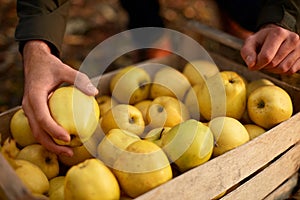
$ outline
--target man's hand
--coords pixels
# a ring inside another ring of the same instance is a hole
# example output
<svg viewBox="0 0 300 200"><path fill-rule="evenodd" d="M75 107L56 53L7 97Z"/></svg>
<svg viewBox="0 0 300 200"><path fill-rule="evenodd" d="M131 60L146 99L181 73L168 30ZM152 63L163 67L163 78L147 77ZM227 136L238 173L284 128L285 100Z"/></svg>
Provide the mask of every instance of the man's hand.
<svg viewBox="0 0 300 200"><path fill-rule="evenodd" d="M65 82L72 84L74 84L76 78L76 87L88 95L96 95L98 91L92 84L88 76L80 72L61 62L62 61L50 53L51 52L47 44L42 41L30 41L25 44L23 52L23 60L25 81L24 86L24 92L22 106L28 119L34 136L37 140L39 142L49 150L57 154L61 154L71 156L73 153L70 147L57 145L52 139L52 137L65 141L69 141L70 137L68 133L52 119L48 106L48 97L59 85Z"/></svg>
<svg viewBox="0 0 300 200"><path fill-rule="evenodd" d="M269 24L260 29L260 30L246 39L244 44L241 50L241 55L250 70L265 70L272 73L283 74L292 74L300 70L300 40L298 34L290 31L279 26L273 24Z"/></svg>

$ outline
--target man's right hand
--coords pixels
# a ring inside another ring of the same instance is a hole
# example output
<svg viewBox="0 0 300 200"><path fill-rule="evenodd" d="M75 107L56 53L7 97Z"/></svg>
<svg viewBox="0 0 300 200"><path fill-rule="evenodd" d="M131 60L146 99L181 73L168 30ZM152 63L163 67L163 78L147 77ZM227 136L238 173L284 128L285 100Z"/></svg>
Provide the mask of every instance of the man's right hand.
<svg viewBox="0 0 300 200"><path fill-rule="evenodd" d="M68 142L70 138L69 134L60 126L59 126L51 116L48 106L48 99L50 94L59 86L63 83L75 84L75 78L76 80L76 87L86 94L93 96L99 92L92 84L88 76L76 70L65 64L58 58L52 54L50 49L45 42L36 40L26 42L23 51L24 79L24 93L22 102L22 106L27 117L34 136L38 142L54 153L72 156L73 153L70 147L58 145L52 140L52 137Z"/></svg>

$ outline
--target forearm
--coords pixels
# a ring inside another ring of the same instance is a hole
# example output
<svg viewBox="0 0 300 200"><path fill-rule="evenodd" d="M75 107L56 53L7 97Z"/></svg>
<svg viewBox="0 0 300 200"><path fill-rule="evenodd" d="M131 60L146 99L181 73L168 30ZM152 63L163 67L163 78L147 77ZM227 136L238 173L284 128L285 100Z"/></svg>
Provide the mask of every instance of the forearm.
<svg viewBox="0 0 300 200"><path fill-rule="evenodd" d="M69 7L69 1L65 0L52 1L38 0L17 0L17 13L19 18L19 22L16 28L15 37L18 42L20 42L20 51L22 54L24 45L27 41L32 40L42 40L46 42L51 49L53 54L58 55L61 50L67 19Z"/></svg>
<svg viewBox="0 0 300 200"><path fill-rule="evenodd" d="M265 0L264 5L259 16L258 23L258 28L266 24L273 23L278 25L291 31L295 32L299 34L300 32L300 1L298 0Z"/></svg>

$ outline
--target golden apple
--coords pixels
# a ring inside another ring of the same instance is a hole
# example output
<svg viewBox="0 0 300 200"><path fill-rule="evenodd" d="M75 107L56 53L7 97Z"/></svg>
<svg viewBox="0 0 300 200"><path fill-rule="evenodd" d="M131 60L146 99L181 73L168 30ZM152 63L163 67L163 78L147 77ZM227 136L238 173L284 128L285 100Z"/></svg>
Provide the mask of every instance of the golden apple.
<svg viewBox="0 0 300 200"><path fill-rule="evenodd" d="M123 151L117 159L114 164L113 172L117 178L123 191L130 197L134 198L172 179L172 170L167 157L163 150L155 144L149 141L143 140L139 140L129 145L126 149L126 151Z"/></svg>
<svg viewBox="0 0 300 200"><path fill-rule="evenodd" d="M108 95L101 95L96 97L96 100L99 106L100 112L100 117L107 111L111 109L114 106L118 104L116 100L112 97Z"/></svg>
<svg viewBox="0 0 300 200"><path fill-rule="evenodd" d="M212 154L214 146L214 138L212 133L209 128L198 121L193 119L190 119L179 124L171 128L167 133L162 135L162 145L163 149L166 153L171 161L174 162L181 172L184 172L190 169L200 165L204 163L209 160Z"/></svg>
<svg viewBox="0 0 300 200"><path fill-rule="evenodd" d="M69 156L62 155L58 155L59 161L63 164L67 166L72 166L80 163L87 159L92 158L93 156L89 151L83 143L82 145L74 147L71 147L73 151L73 155L71 157Z"/></svg>
<svg viewBox="0 0 300 200"><path fill-rule="evenodd" d="M274 85L274 83L273 82L269 80L264 78L259 78L261 79L254 80L250 82L246 85L247 97L248 98L251 92L252 92L256 89L262 86L269 85Z"/></svg>
<svg viewBox="0 0 300 200"><path fill-rule="evenodd" d="M60 125L70 134L71 138L70 142L65 142L59 139L53 138L56 143L61 145L78 146L89 139L95 130L98 124L99 120L100 113L98 104L94 96L88 96L83 93L79 90L73 86L67 86L56 89L49 99L49 108L52 116L56 122Z"/></svg>
<svg viewBox="0 0 300 200"><path fill-rule="evenodd" d="M58 175L59 171L59 164L57 155L55 153L51 152L45 148L45 147L40 144L32 144L27 146L20 150L20 151L16 158L19 159L26 160L34 164L39 167L44 172L48 179L50 179Z"/></svg>
<svg viewBox="0 0 300 200"><path fill-rule="evenodd" d="M195 119L196 120L200 120L201 118L199 106L198 101L198 95L201 95L201 85L199 84L194 84L188 91L183 101L187 108L190 114L191 118Z"/></svg>
<svg viewBox="0 0 300 200"><path fill-rule="evenodd" d="M147 116L147 121L149 122L148 126L152 128L163 127L167 126L168 127L172 127L179 123L180 123L190 118L190 115L187 108L186 107L181 101L173 97L169 96L161 96L154 98L148 109Z"/></svg>
<svg viewBox="0 0 300 200"><path fill-rule="evenodd" d="M241 122L240 123L237 119L230 117L216 117L209 122L209 127L211 130L214 136L215 144L213 152L213 156L218 156L226 152L244 144L250 140L250 138L248 132Z"/></svg>
<svg viewBox="0 0 300 200"><path fill-rule="evenodd" d="M117 72L112 78L110 82L110 90L112 94L113 97L117 99L118 102L125 104L134 104L149 97L150 86L151 80L150 76L147 71L137 66L128 66L118 71Z"/></svg>
<svg viewBox="0 0 300 200"><path fill-rule="evenodd" d="M205 84L206 79L218 73L220 71L219 70L215 63L205 60L200 60L194 60L189 62L184 66L183 71L182 73L185 75L191 84L191 85L200 84Z"/></svg>
<svg viewBox="0 0 300 200"><path fill-rule="evenodd" d="M109 130L117 128L129 131L139 136L143 133L145 127L145 123L143 119L142 113L137 108L132 105L126 104L119 104L112 108L103 115L101 122L101 127L104 133L106 134L110 131Z"/></svg>
<svg viewBox="0 0 300 200"><path fill-rule="evenodd" d="M37 194L44 194L48 192L49 188L49 182L46 176L40 168L36 165L26 160L22 160L16 159L15 162L16 166L15 171L17 175L24 184L32 193Z"/></svg>
<svg viewBox="0 0 300 200"><path fill-rule="evenodd" d="M247 104L248 113L251 120L256 124L266 129L269 129L282 122L288 119L292 116L293 112L293 105L291 99L289 95L286 91L279 87L274 85L270 85L268 86L263 86L258 88L252 92L249 96Z"/></svg>
<svg viewBox="0 0 300 200"><path fill-rule="evenodd" d="M147 113L148 109L151 104L152 100L144 100L139 102L133 105L140 110L143 116L143 118L146 126L148 124L147 117Z"/></svg>
<svg viewBox="0 0 300 200"><path fill-rule="evenodd" d="M16 112L15 112L10 121L10 131L12 136L18 144L22 147L24 147L31 144L37 143L37 142L33 135L27 118L22 108L21 108Z"/></svg>
<svg viewBox="0 0 300 200"><path fill-rule="evenodd" d="M187 78L179 71L173 68L169 67L163 67L156 72L153 79L153 82L150 89L150 97L153 99L160 96L170 96L176 98L180 100L183 100L184 96L187 91L191 86Z"/></svg>
<svg viewBox="0 0 300 200"><path fill-rule="evenodd" d="M255 124L244 124L245 127L248 132L250 139L251 140L260 135L266 132L266 130L259 126Z"/></svg>
<svg viewBox="0 0 300 200"><path fill-rule="evenodd" d="M151 130L146 134L144 138L145 140L153 142L160 147L162 147L162 142L161 138L162 140L162 135L166 134L171 128L172 127L159 127L155 128Z"/></svg>
<svg viewBox="0 0 300 200"><path fill-rule="evenodd" d="M200 91L201 95L198 95L198 101L201 115L207 120L220 116L225 116L232 117L239 120L242 116L245 110L246 106L246 86L242 76L237 73L233 71L223 71L207 79L206 84L201 85Z"/></svg>
<svg viewBox="0 0 300 200"><path fill-rule="evenodd" d="M115 161L120 154L132 143L136 141L141 140L140 139L137 135L125 130L117 129L111 129L98 145L97 150L98 155L100 160L104 162L106 166L111 167L112 167Z"/></svg>
<svg viewBox="0 0 300 200"><path fill-rule="evenodd" d="M65 176L59 176L55 177L50 180L49 181L49 190L48 192L49 200L64 200L64 186Z"/></svg>
<svg viewBox="0 0 300 200"><path fill-rule="evenodd" d="M105 200L112 199L120 199L120 190L119 185L113 173L99 160L95 158L91 158L86 160L83 162L73 166L68 170L65 176L64 190L64 194L65 200L90 200L101 199Z"/></svg>

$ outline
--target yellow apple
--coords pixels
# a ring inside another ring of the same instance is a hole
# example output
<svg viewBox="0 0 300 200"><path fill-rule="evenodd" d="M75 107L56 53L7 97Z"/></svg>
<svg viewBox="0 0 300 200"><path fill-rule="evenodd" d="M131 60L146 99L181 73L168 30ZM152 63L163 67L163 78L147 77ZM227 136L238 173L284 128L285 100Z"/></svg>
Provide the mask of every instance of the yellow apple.
<svg viewBox="0 0 300 200"><path fill-rule="evenodd" d="M113 97L119 102L125 104L134 104L149 97L150 86L151 80L150 76L147 71L137 66L128 66L118 71L117 72L112 78L110 82L110 90Z"/></svg>
<svg viewBox="0 0 300 200"><path fill-rule="evenodd" d="M16 159L15 162L16 166L15 171L17 175L24 184L32 193L37 194L44 194L48 192L49 188L49 182L46 176L40 168L34 164L26 160L22 160Z"/></svg>
<svg viewBox="0 0 300 200"><path fill-rule="evenodd" d="M10 131L12 136L18 144L22 147L24 147L31 144L37 143L37 142L33 135L27 118L22 108L20 108L12 117L10 121Z"/></svg>
<svg viewBox="0 0 300 200"><path fill-rule="evenodd" d="M15 159L19 153L20 151L20 150L17 146L17 144L15 140L15 139L9 137L5 139L1 148L1 152L6 159Z"/></svg>
<svg viewBox="0 0 300 200"><path fill-rule="evenodd" d="M111 129L98 145L97 150L98 155L100 160L104 162L106 166L111 167L112 167L115 161L120 154L132 143L141 139L135 134L131 133L131 132L119 129Z"/></svg>
<svg viewBox="0 0 300 200"><path fill-rule="evenodd" d="M244 124L245 127L248 132L250 139L251 140L260 135L266 132L266 130L259 126L255 124Z"/></svg>
<svg viewBox="0 0 300 200"><path fill-rule="evenodd" d="M59 176L55 177L50 180L49 181L49 190L48 192L49 200L64 200L64 186L65 176Z"/></svg>
<svg viewBox="0 0 300 200"><path fill-rule="evenodd" d="M101 199L105 200L112 199L120 199L120 189L117 180L112 172L99 160L95 158L91 158L86 160L83 162L73 166L68 170L65 176L64 190L64 194L65 200L90 200Z"/></svg>
<svg viewBox="0 0 300 200"><path fill-rule="evenodd" d="M242 116L245 110L246 106L246 86L243 77L237 73L233 71L222 71L217 74L207 79L206 84L201 85L200 91L201 95L198 95L198 99L200 111L201 115L207 120L220 116L225 116L232 117L239 120Z"/></svg>
<svg viewBox="0 0 300 200"><path fill-rule="evenodd" d="M111 109L111 107L112 107L118 104L116 100L112 97L108 95L101 95L96 97L96 100L99 106L100 112L100 117L107 111Z"/></svg>
<svg viewBox="0 0 300 200"><path fill-rule="evenodd" d="M146 114L147 116L147 112L150 105L152 101L153 100L144 100L139 102L133 105L140 110L143 116L143 118L146 126L148 123L147 118Z"/></svg>
<svg viewBox="0 0 300 200"><path fill-rule="evenodd" d="M146 134L144 138L145 140L153 142L160 147L162 147L162 142L161 138L162 140L162 135L166 134L171 128L172 127L159 127L155 128L151 130Z"/></svg>
<svg viewBox="0 0 300 200"><path fill-rule="evenodd" d="M72 166L80 163L87 159L92 158L93 156L89 151L83 143L82 145L74 147L71 147L73 151L73 155L72 157L63 155L58 155L59 159L59 161L63 164L67 166Z"/></svg>
<svg viewBox="0 0 300 200"><path fill-rule="evenodd" d="M234 118L230 117L216 117L209 122L209 127L214 135L215 145L213 152L213 156L218 156L243 144L249 141L250 140L248 132L241 122L240 122Z"/></svg>
<svg viewBox="0 0 300 200"><path fill-rule="evenodd" d="M167 133L162 135L162 145L163 149L166 153L171 161L174 162L181 172L184 172L190 169L200 165L204 163L209 160L212 154L214 146L214 138L212 133L209 128L198 121L193 119L190 119L179 124L171 128Z"/></svg>
<svg viewBox="0 0 300 200"><path fill-rule="evenodd" d="M179 100L173 97L169 96L161 96L154 98L148 109L147 116L147 121L149 122L148 126L152 128L151 129L159 127L172 127L179 123L180 123L190 118L190 116L188 110L184 104Z"/></svg>
<svg viewBox="0 0 300 200"><path fill-rule="evenodd" d="M248 98L251 92L252 92L259 87L267 85L274 85L274 83L273 82L269 80L264 78L259 78L261 79L254 80L250 82L246 85L247 97Z"/></svg>
<svg viewBox="0 0 300 200"><path fill-rule="evenodd" d="M200 60L194 60L189 62L184 66L183 71L182 73L185 75L191 84L191 85L200 84L205 84L206 79L218 73L220 71L219 70L215 63L205 60Z"/></svg>
<svg viewBox="0 0 300 200"><path fill-rule="evenodd" d="M67 86L56 89L51 96L49 100L49 108L52 116L56 122L60 125L70 134L71 138L71 142L65 142L59 139L53 138L56 143L61 145L78 146L89 139L95 130L97 125L98 125L100 113L98 104L94 96L88 96L83 93L79 90L73 86Z"/></svg>
<svg viewBox="0 0 300 200"><path fill-rule="evenodd" d="M173 68L169 67L163 67L156 72L154 76L150 91L150 97L153 99L160 96L170 96L176 98L180 100L183 100L184 96L187 91L191 86L187 78L179 71Z"/></svg>
<svg viewBox="0 0 300 200"><path fill-rule="evenodd" d="M109 130L117 128L129 131L139 136L143 133L145 127L145 123L143 119L142 113L137 108L132 105L126 104L119 104L112 108L103 115L101 122L101 127L104 133L106 134L110 131Z"/></svg>
<svg viewBox="0 0 300 200"><path fill-rule="evenodd" d="M184 103L186 106L190 114L191 118L198 120L202 119L201 118L200 111L198 103L198 95L201 95L201 85L199 84L194 84L188 91L184 99Z"/></svg>
<svg viewBox="0 0 300 200"><path fill-rule="evenodd" d="M172 179L172 170L167 157L163 150L155 144L149 141L143 140L139 140L129 145L126 149L126 151L123 151L117 159L114 164L113 172L117 178L123 191L130 197L134 198Z"/></svg>
<svg viewBox="0 0 300 200"><path fill-rule="evenodd" d="M258 88L252 92L249 96L247 104L248 113L251 120L256 124L266 129L269 129L282 122L288 119L292 116L293 112L293 105L291 99L289 95L286 91L279 87L274 85L269 85L267 86L263 86Z"/></svg>
<svg viewBox="0 0 300 200"><path fill-rule="evenodd" d="M31 144L21 149L19 153L16 158L19 159L26 160L34 164L39 167L44 172L48 179L50 179L58 175L59 171L59 165L58 158L56 154L47 150L45 147L40 144Z"/></svg>

